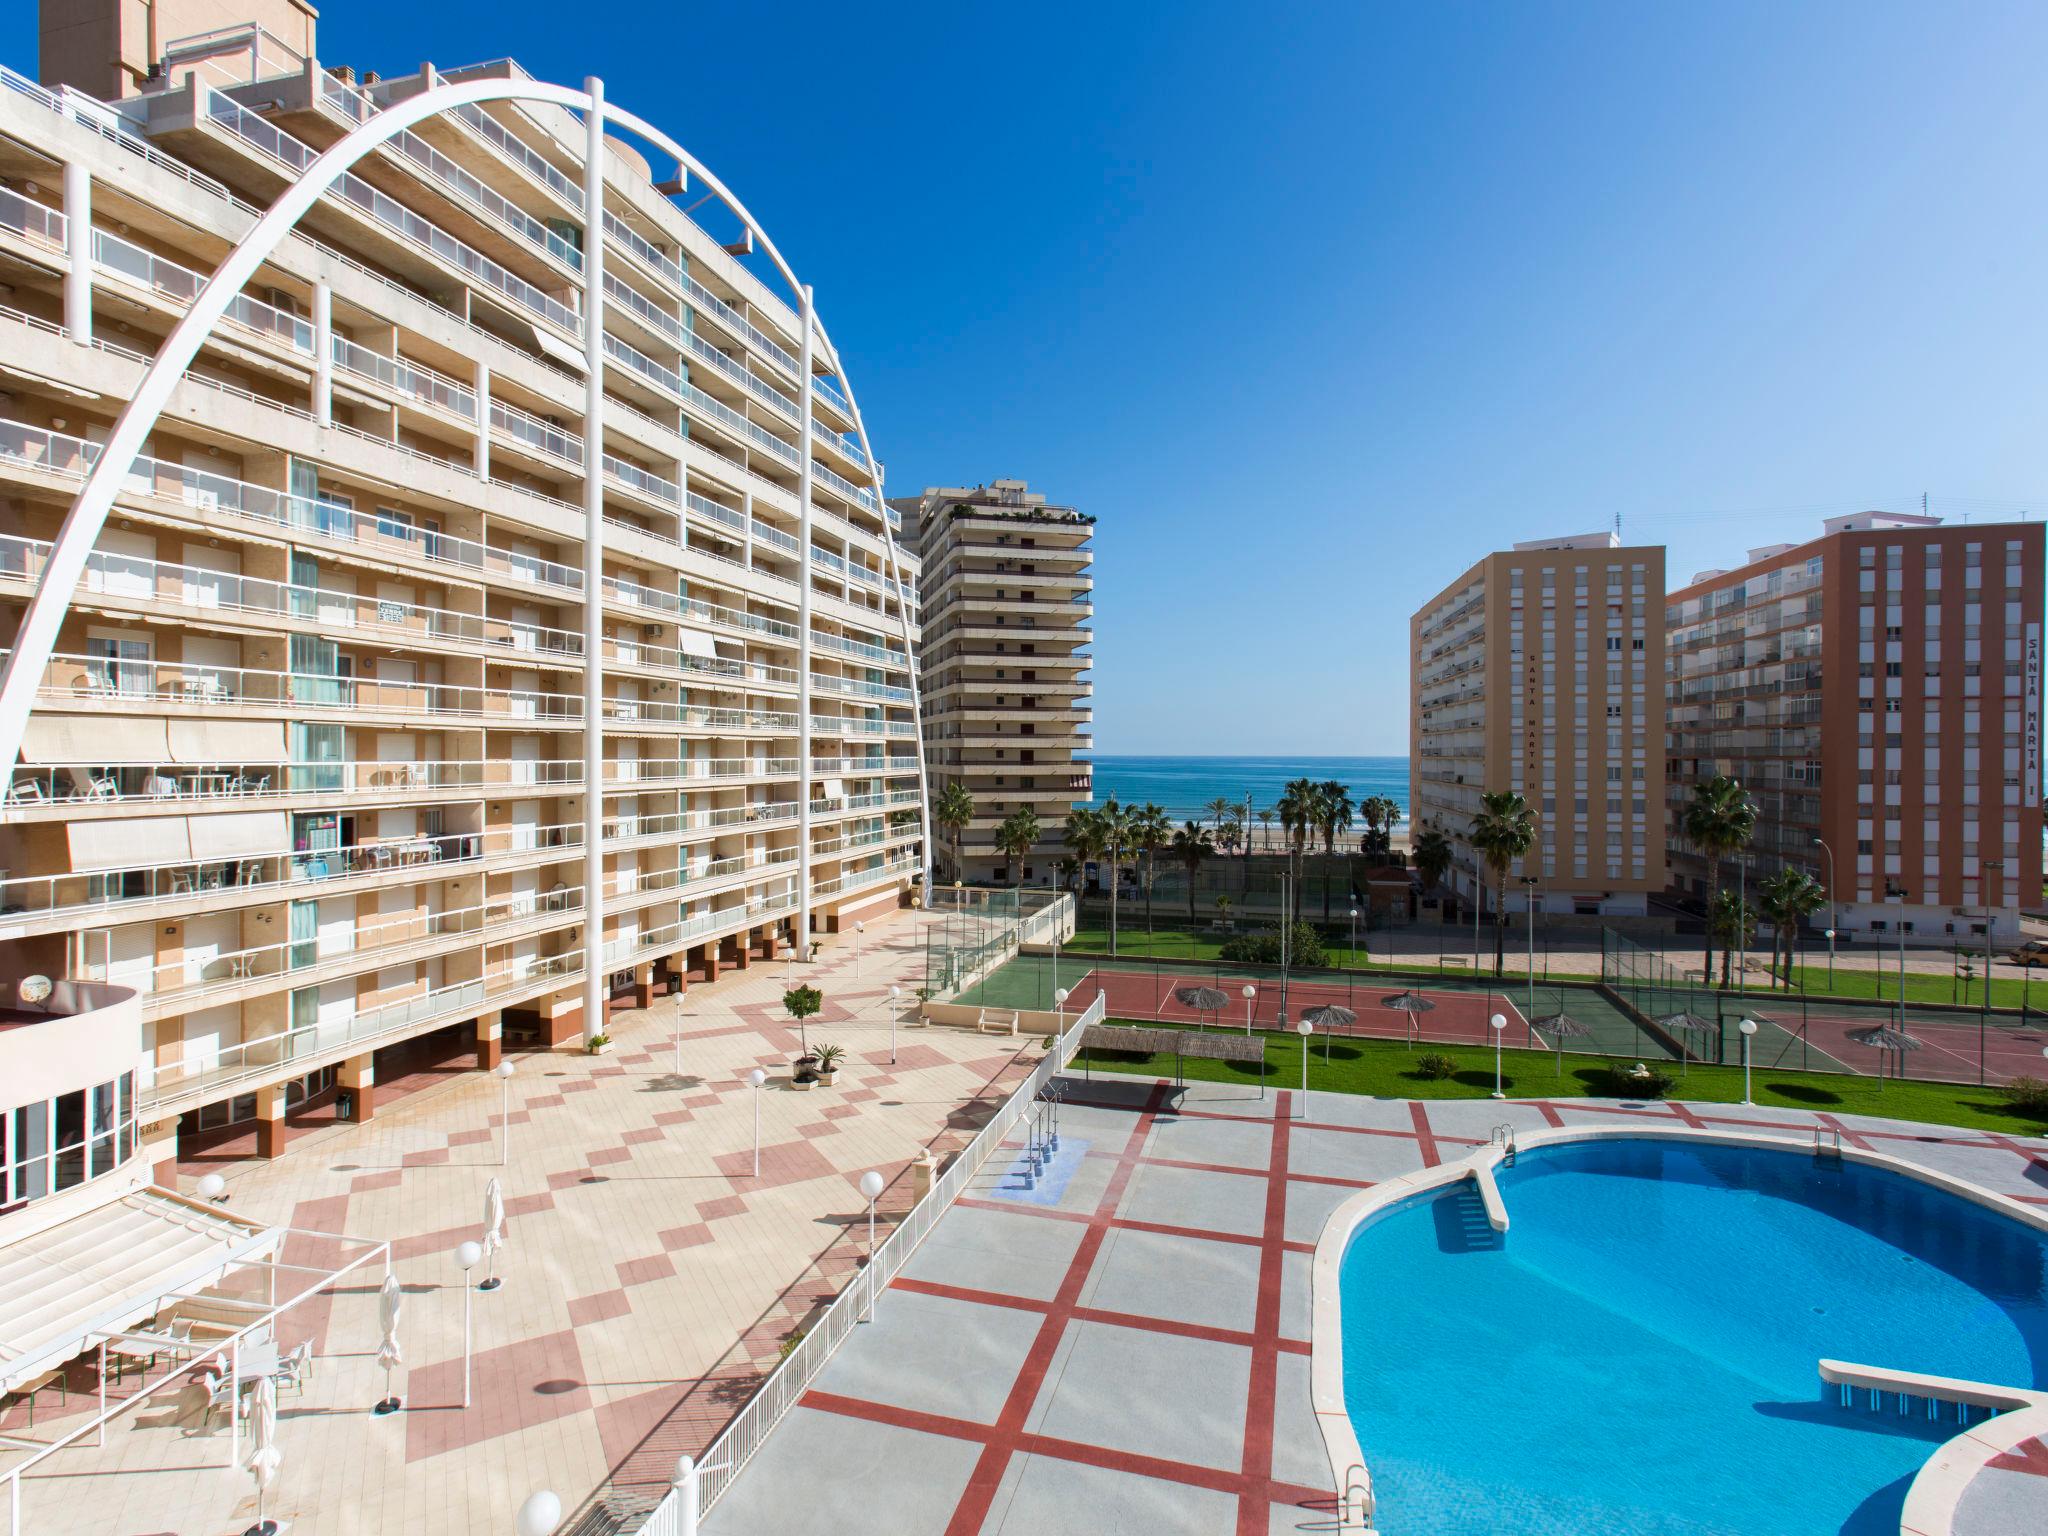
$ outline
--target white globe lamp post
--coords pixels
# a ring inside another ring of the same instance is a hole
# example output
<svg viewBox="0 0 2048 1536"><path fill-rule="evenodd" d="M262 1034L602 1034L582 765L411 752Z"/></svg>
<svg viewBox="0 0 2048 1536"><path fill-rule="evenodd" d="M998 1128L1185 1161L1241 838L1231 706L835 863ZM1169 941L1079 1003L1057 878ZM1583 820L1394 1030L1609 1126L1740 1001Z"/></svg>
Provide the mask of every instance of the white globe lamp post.
<svg viewBox="0 0 2048 1536"><path fill-rule="evenodd" d="M870 1294L869 1319L873 1319L878 1304L879 1290L879 1278L875 1261L876 1255L875 1225L876 1219L876 1203L885 1186L885 1180L878 1171L870 1170L861 1175L858 1188L868 1202L868 1265L870 1277Z"/></svg>
<svg viewBox="0 0 2048 1536"><path fill-rule="evenodd" d="M1758 1025L1754 1019L1744 1018L1738 1026L1742 1039L1744 1083L1744 1096L1742 1102L1745 1106L1752 1104L1751 1081L1751 1039L1757 1033Z"/></svg>
<svg viewBox="0 0 2048 1536"><path fill-rule="evenodd" d="M1502 1014L1496 1013L1489 1019L1489 1026L1492 1032L1495 1048L1496 1060L1495 1087L1491 1095L1495 1100L1504 1099L1502 1068L1502 1042L1508 1019Z"/></svg>
<svg viewBox="0 0 2048 1536"><path fill-rule="evenodd" d="M1245 1002L1247 1012L1246 1033L1248 1038L1252 1033L1254 1004L1257 994L1257 987L1247 982L1242 989L1241 994Z"/></svg>
<svg viewBox="0 0 2048 1536"><path fill-rule="evenodd" d="M900 1011L900 1002L902 991L901 986L892 984L889 990L890 1018L890 1062L892 1066L897 1063L897 1030Z"/></svg>
<svg viewBox="0 0 2048 1536"><path fill-rule="evenodd" d="M517 1536L553 1536L561 1521L562 1509L559 1497L551 1491L541 1490L530 1495L521 1505L516 1515L515 1528Z"/></svg>
<svg viewBox="0 0 2048 1536"><path fill-rule="evenodd" d="M482 1259L481 1245L473 1241L465 1241L458 1246L455 1252L456 1261L463 1272L464 1306L464 1322L463 1393L462 1406L466 1409L471 1406L472 1392L472 1318L473 1288L470 1283L470 1273Z"/></svg>
<svg viewBox="0 0 2048 1536"><path fill-rule="evenodd" d="M753 1177L758 1179L760 1175L760 1092L766 1080L767 1073L759 1066L749 1072L746 1080L753 1090Z"/></svg>
<svg viewBox="0 0 2048 1536"><path fill-rule="evenodd" d="M508 1057L500 1061L494 1071L501 1084L501 1147L500 1166L506 1166L509 1158L509 1085L516 1072L514 1064Z"/></svg>

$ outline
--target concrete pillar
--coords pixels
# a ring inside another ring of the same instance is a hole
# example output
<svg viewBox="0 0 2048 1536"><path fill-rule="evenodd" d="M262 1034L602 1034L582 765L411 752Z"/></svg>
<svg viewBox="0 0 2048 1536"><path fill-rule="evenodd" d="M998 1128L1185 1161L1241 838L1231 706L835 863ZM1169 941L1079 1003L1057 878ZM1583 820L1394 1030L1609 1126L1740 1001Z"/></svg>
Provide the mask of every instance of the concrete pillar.
<svg viewBox="0 0 2048 1536"><path fill-rule="evenodd" d="M498 1065L502 1052L502 1010L495 1010L474 1019L476 1068L481 1071L490 1071Z"/></svg>
<svg viewBox="0 0 2048 1536"><path fill-rule="evenodd" d="M92 300L93 278L91 200L91 177L84 163L68 162L63 166L62 183L64 210L67 219L66 242L68 268L63 287L64 323L73 342L89 346L93 338Z"/></svg>
<svg viewBox="0 0 2048 1536"><path fill-rule="evenodd" d="M480 362L476 366L474 384L477 420L474 454L476 472L479 477L488 479L490 475L490 402L491 374L488 364Z"/></svg>
<svg viewBox="0 0 2048 1536"><path fill-rule="evenodd" d="M375 1109L375 1077L373 1054L366 1053L358 1057L348 1059L339 1064L337 1074L338 1087L352 1095L354 1118L358 1121L367 1121L373 1118Z"/></svg>
<svg viewBox="0 0 2048 1536"><path fill-rule="evenodd" d="M780 936L778 928L771 924L762 930L763 956L765 960L772 961L777 955Z"/></svg>
<svg viewBox="0 0 2048 1536"><path fill-rule="evenodd" d="M719 965L718 944L714 941L702 946L703 961L706 981L715 981L719 973Z"/></svg>
<svg viewBox="0 0 2048 1536"><path fill-rule="evenodd" d="M751 961L750 946L747 935L743 933L727 941L731 944L733 953L733 963L736 969L744 971L749 968Z"/></svg>
<svg viewBox="0 0 2048 1536"><path fill-rule="evenodd" d="M285 1106L287 1097L282 1083L260 1087L255 1094L257 1103L256 1152L259 1157L272 1158L282 1155L286 1142Z"/></svg>
<svg viewBox="0 0 2048 1536"><path fill-rule="evenodd" d="M939 1173L937 1156L927 1147L912 1164L912 1205L924 1198L933 1188Z"/></svg>
<svg viewBox="0 0 2048 1536"><path fill-rule="evenodd" d="M653 963L645 963L635 967L634 1006L643 1009L651 1007L655 999L654 968Z"/></svg>
<svg viewBox="0 0 2048 1536"><path fill-rule="evenodd" d="M158 1186L175 1190L177 1186L177 1119L171 1118L151 1124L139 1124L137 1130L141 1158L150 1169L153 1182Z"/></svg>
<svg viewBox="0 0 2048 1536"><path fill-rule="evenodd" d="M332 422L333 375L332 314L331 289L325 279L316 280L313 289L312 317L315 360L313 396L314 417L320 426L329 426Z"/></svg>
<svg viewBox="0 0 2048 1536"><path fill-rule="evenodd" d="M578 993L562 993L539 1004L542 1013L545 1042L550 1049L581 1048L585 1035L585 1016L584 997ZM600 1019L599 1030L603 1027Z"/></svg>

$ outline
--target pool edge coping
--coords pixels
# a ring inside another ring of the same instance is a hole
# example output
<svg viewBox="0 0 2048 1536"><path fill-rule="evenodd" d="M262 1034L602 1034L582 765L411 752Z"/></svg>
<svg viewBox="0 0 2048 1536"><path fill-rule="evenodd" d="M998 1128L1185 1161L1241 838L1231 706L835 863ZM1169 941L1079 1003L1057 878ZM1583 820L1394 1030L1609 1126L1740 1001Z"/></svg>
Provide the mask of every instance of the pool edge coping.
<svg viewBox="0 0 2048 1536"><path fill-rule="evenodd" d="M1350 1421L1344 1399L1340 1280L1343 1257L1357 1228L1389 1206L1470 1179L1483 1189L1508 1152L1496 1142L1429 1168L1383 1180L1344 1199L1326 1219L1311 1261L1310 1397L1339 1498L1339 1528L1349 1528L1353 1471L1362 1474L1366 1493L1366 1529L1374 1521L1371 1471ZM1900 1536L1954 1536L1954 1519L1966 1489L1991 1459L2034 1435L2048 1435L2048 1391L2013 1388L2015 1396L2032 1396L2032 1405L1996 1415L1940 1443L1915 1476L1902 1507ZM1516 1151L1579 1141L1649 1139L1801 1152L1815 1147L1802 1128L1787 1126L1788 1135L1679 1125L1632 1124L1625 1126L1561 1126L1516 1133ZM1956 1176L1864 1148L1843 1145L1831 1155L1916 1179L2048 1234L2048 1213Z"/></svg>

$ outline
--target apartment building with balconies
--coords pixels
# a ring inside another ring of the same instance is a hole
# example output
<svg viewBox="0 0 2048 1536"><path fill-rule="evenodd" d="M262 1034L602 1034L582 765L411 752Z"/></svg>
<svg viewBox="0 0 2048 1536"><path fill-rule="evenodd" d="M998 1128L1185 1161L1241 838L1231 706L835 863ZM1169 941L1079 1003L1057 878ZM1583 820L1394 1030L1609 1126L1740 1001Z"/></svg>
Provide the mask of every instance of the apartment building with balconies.
<svg viewBox="0 0 2048 1536"><path fill-rule="evenodd" d="M211 333L127 475L61 631L0 810L0 929L11 975L39 972L136 989L145 1033L134 1093L155 1141L253 1119L266 1151L282 1145L287 1108L342 1086L369 1113L379 1054L427 1035L472 1046L483 1065L519 1030L557 1045L600 1026L584 1018L586 827L602 823L602 995L635 1000L758 957L903 901L921 868L916 555L899 544L829 339L747 260L751 231L716 235L683 207L704 190L617 140L605 151L602 230L584 228L585 124L565 108L495 100L428 117L358 162L275 249ZM179 39L176 3L151 8L151 66L135 67L137 11L109 2L106 25L122 37L117 101L0 70L0 634L15 632L71 502L147 363L225 255L320 153L372 114L441 81L522 78L510 61L382 78L330 67L258 26ZM586 569L586 320L601 316L602 569ZM600 782L585 774L585 678L600 676ZM585 254L603 241L602 303L584 298ZM587 602L600 604L600 656L585 644Z"/></svg>
<svg viewBox="0 0 2048 1536"><path fill-rule="evenodd" d="M1535 814L1537 845L1510 873L1508 907L1525 911L1531 878L1540 911L1638 915L1664 886L1662 703L1664 551L1656 547L1622 546L1613 533L1526 542L1484 557L1419 609L1411 619L1411 828L1443 830L1455 850L1447 882L1468 906L1477 897L1486 912L1495 909L1490 876L1467 836L1485 791L1519 791Z"/></svg>
<svg viewBox="0 0 2048 1536"><path fill-rule="evenodd" d="M1752 883L1789 864L1824 884L1833 901L1816 919L1850 932L1934 939L1985 931L2011 939L2041 886L2040 648L2043 601L2043 529L2036 523L1945 524L1939 517L1871 512L1828 520L1815 540L1753 549L1739 568L1702 572L1666 600L1671 875L1682 894L1702 898L1711 887L1707 861L1678 834L1693 784L1722 772L1739 780L1759 807L1757 830L1742 862ZM1731 860L1721 884L1737 877Z"/></svg>
<svg viewBox="0 0 2048 1536"><path fill-rule="evenodd" d="M965 880L1050 883L1064 850L1061 833L1067 811L1090 800L1091 713L1093 516L1049 503L1023 481L999 479L973 488L939 487L891 503L904 517L905 538L919 550L924 578L921 691L929 786L936 797L952 781L966 785L976 812L954 845L943 828L933 832L946 868ZM995 848L996 828L1012 813L1026 808L1037 814L1042 837L1021 861Z"/></svg>

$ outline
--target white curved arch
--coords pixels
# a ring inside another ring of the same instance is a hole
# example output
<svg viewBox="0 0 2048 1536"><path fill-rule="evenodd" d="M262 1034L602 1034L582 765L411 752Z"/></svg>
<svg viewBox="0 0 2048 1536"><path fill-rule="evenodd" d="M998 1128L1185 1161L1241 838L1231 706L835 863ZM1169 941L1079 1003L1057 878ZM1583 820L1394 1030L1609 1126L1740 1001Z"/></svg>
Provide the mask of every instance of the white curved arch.
<svg viewBox="0 0 2048 1536"><path fill-rule="evenodd" d="M748 211L698 159L646 120L606 103L599 80L578 89L524 78L431 83L424 92L376 112L319 155L261 216L216 269L147 367L53 540L51 552L0 676L0 764L16 763L42 675L119 488L178 383L228 307L304 215L364 156L414 124L457 106L512 100L542 102L586 114L639 136L673 157L725 202L755 235L780 275L800 297L805 346L816 324L808 291ZM924 869L928 888L931 844L917 672L901 566L868 439L849 385L846 392L869 468L871 486L898 590L899 618L910 676ZM585 879L585 1030L601 1028L602 1006L590 1006L602 982L602 881ZM808 484L812 414L811 379L800 379L801 477ZM586 339L602 334L602 293L593 290L582 310ZM799 810L803 848L809 850L810 764L806 753ZM601 567L583 573L586 617L602 603ZM600 777L585 783L586 822L599 822L604 788ZM800 639L800 671L807 694L812 639L806 626ZM585 437L601 456L601 419L585 423ZM802 540L802 592L809 594L810 543ZM604 237L597 218L585 237L594 254ZM586 733L601 729L601 712L586 709ZM585 858L601 865L601 841L592 841ZM592 676L601 666L601 647L585 658ZM810 894L806 875L799 910L808 917ZM586 179L602 186L601 156ZM586 282L597 270L592 256L586 256ZM807 700L801 728L808 742Z"/></svg>

